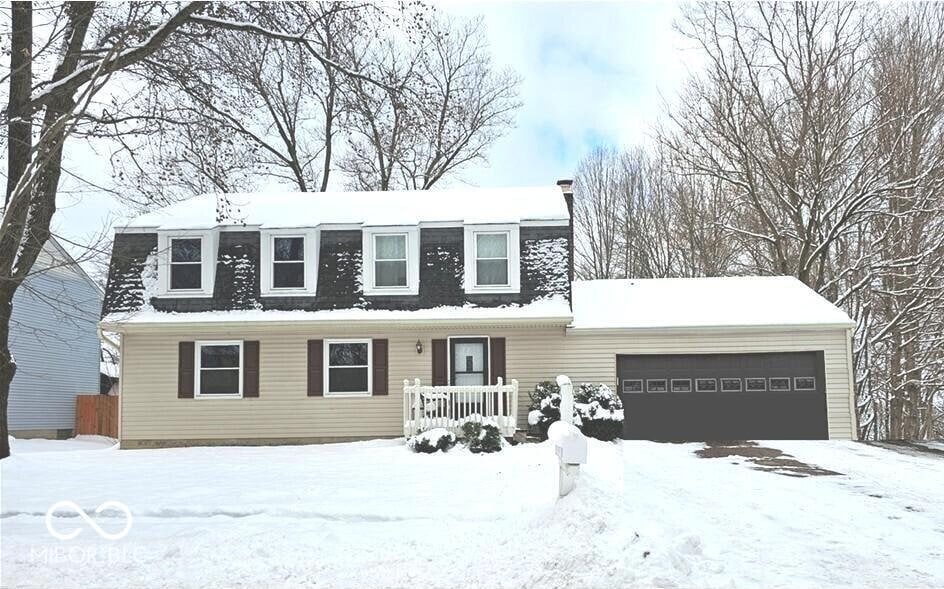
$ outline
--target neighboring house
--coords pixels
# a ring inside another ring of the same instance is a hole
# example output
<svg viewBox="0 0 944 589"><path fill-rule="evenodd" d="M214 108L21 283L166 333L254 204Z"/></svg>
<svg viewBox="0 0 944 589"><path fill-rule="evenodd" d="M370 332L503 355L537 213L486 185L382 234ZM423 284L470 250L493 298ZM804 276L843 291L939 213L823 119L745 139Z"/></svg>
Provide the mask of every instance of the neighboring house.
<svg viewBox="0 0 944 589"><path fill-rule="evenodd" d="M290 443L400 436L416 427L451 425L476 413L496 419L506 435L526 426L528 393L537 383L566 373L576 382L602 382L619 390L627 409L624 436L663 439L804 438L854 438L849 317L793 278L761 278L573 281L572 194L566 180L558 187L362 193L203 195L146 215L117 230L101 326L121 334L121 446L130 447L235 443Z"/></svg>
<svg viewBox="0 0 944 589"><path fill-rule="evenodd" d="M8 409L9 431L14 437L67 437L72 434L75 416L75 396L81 394L97 394L100 386L99 368L100 348L96 327L102 302L102 291L58 243L51 238L40 253L31 273L18 289L14 297L10 329L9 347L16 361L17 369L11 384Z"/></svg>

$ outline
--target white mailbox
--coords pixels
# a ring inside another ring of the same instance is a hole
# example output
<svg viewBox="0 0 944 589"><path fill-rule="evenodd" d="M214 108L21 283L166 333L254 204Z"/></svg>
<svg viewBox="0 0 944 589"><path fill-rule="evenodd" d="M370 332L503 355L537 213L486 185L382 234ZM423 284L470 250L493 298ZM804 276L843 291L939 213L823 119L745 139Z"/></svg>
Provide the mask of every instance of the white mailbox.
<svg viewBox="0 0 944 589"><path fill-rule="evenodd" d="M560 421L552 423L548 431L548 438L554 442L557 456L562 464L571 465L585 464L587 460L587 440L580 430L572 424Z"/></svg>

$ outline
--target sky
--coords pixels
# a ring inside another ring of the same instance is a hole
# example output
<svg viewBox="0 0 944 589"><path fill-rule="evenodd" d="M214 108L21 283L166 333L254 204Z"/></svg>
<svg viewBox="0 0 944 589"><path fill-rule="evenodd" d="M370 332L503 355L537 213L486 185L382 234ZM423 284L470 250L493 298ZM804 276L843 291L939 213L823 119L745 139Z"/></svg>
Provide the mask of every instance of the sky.
<svg viewBox="0 0 944 589"><path fill-rule="evenodd" d="M651 140L651 130L658 120L666 101L670 102L689 72L693 52L672 25L680 15L680 5L672 2L459 2L438 4L444 12L460 17L483 16L494 64L512 69L523 78L519 93L523 105L517 113L516 126L490 148L487 163L475 163L449 182L480 186L523 186L549 184L573 175L582 157L597 146L629 147ZM107 155L84 148L66 161L66 169L86 181L65 177L52 229L68 242L89 243L106 228L128 216L119 199L86 183L107 185L112 170Z"/></svg>

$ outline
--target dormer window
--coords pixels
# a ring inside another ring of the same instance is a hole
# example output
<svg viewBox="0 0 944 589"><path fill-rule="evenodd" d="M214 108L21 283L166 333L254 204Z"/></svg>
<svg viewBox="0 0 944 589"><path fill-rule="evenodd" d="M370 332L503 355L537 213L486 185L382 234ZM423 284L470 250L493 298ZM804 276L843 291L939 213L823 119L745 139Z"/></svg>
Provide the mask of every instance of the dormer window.
<svg viewBox="0 0 944 589"><path fill-rule="evenodd" d="M305 274L304 237L273 237L273 262L272 285L274 289L284 288L295 289L305 288Z"/></svg>
<svg viewBox="0 0 944 589"><path fill-rule="evenodd" d="M270 229L261 231L261 294L269 296L310 295L316 294L318 256L320 235L316 229Z"/></svg>
<svg viewBox="0 0 944 589"><path fill-rule="evenodd" d="M167 231L158 233L158 273L157 296L185 298L190 297L208 297L213 295L216 251L216 233L212 231Z"/></svg>
<svg viewBox="0 0 944 589"><path fill-rule="evenodd" d="M362 269L364 295L418 295L419 281L419 228L409 228L364 228L363 233L363 247L364 257Z"/></svg>
<svg viewBox="0 0 944 589"><path fill-rule="evenodd" d="M202 238L170 238L170 290L200 290L202 285Z"/></svg>
<svg viewBox="0 0 944 589"><path fill-rule="evenodd" d="M516 293L520 291L519 232L517 225L482 225L482 226L465 226L465 289L467 293Z"/></svg>

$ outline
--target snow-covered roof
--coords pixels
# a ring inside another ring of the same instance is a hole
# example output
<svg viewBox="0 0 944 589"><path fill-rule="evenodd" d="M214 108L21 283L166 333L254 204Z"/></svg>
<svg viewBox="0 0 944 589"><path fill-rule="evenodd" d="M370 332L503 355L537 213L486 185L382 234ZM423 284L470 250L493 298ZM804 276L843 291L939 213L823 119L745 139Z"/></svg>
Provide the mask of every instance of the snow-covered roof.
<svg viewBox="0 0 944 589"><path fill-rule="evenodd" d="M786 276L763 277L687 278L574 281L573 286L573 327L590 329L779 326L801 326L812 325L847 326L854 325L847 314L795 278Z"/></svg>
<svg viewBox="0 0 944 589"><path fill-rule="evenodd" d="M511 305L499 307L445 306L416 310L355 309L343 309L312 311L296 310L244 310L189 312L184 313L162 312L151 309L106 315L101 322L106 325L206 323L241 322L387 322L422 323L475 321L524 322L551 322L565 326L571 321L572 316L568 302L564 298L556 297L536 301L523 305Z"/></svg>
<svg viewBox="0 0 944 589"><path fill-rule="evenodd" d="M415 225L426 222L483 223L518 223L524 221L554 221L565 222L570 218L560 187L553 185L536 187L498 188L469 188L425 191L361 192L204 194L138 217L124 227L142 229L200 229L226 225L245 225L272 228L312 227L321 224L360 224L370 226L399 225ZM226 220L219 223L217 205L225 197L230 212Z"/></svg>

